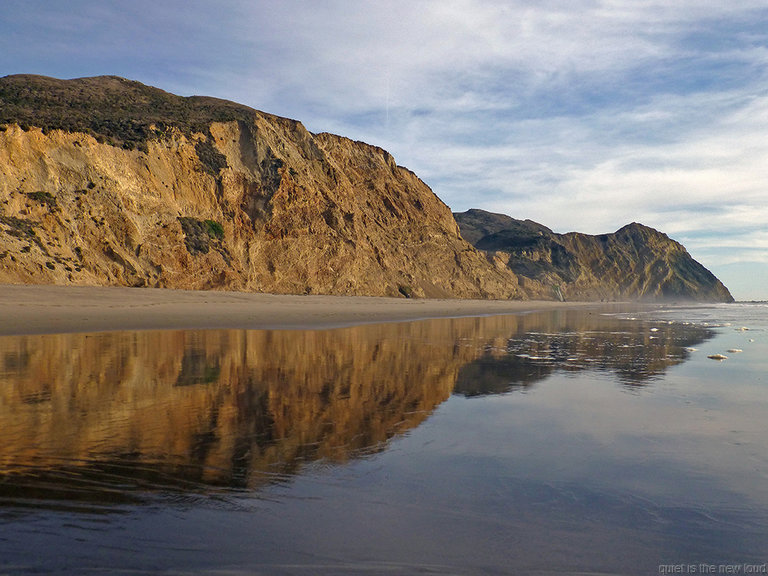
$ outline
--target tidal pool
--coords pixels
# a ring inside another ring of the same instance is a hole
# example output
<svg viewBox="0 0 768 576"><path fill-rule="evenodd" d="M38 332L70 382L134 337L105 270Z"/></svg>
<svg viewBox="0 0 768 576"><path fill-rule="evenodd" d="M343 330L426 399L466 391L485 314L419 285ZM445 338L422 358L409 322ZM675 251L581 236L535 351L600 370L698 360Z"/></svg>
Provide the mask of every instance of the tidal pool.
<svg viewBox="0 0 768 576"><path fill-rule="evenodd" d="M765 307L559 310L521 315L433 320L304 331L159 331L0 337L0 573L215 574L531 574L576 573L657 574L676 565L762 565L768 561L768 356ZM706 357L717 352L729 357L722 362Z"/></svg>

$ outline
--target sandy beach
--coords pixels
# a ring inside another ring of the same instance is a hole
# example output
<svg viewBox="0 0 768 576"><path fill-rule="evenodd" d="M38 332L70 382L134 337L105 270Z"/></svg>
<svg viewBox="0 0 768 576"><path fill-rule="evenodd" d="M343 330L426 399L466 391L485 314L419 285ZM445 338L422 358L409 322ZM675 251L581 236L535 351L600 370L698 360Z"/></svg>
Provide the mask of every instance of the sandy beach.
<svg viewBox="0 0 768 576"><path fill-rule="evenodd" d="M566 303L543 301L523 301L408 299L351 296L281 295L216 291L194 291L115 287L82 287L39 285L1 285L0 290L0 335L34 334L156 329L276 329L323 328L365 323L403 321L430 318L472 316L521 313L558 307L589 306L595 303Z"/></svg>

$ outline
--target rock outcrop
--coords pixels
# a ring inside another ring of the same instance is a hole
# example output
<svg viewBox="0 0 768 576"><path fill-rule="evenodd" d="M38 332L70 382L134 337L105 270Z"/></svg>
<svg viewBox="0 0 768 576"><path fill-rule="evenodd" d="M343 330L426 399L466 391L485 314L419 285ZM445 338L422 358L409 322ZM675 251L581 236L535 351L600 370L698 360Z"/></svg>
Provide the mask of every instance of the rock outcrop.
<svg viewBox="0 0 768 576"><path fill-rule="evenodd" d="M576 233L558 234L546 227L530 220L517 220L504 215L475 210L454 214L463 236L501 268L508 268L518 275L521 287L532 297L578 300L608 300L631 299L651 300L672 299L729 302L734 300L726 287L707 269L691 257L683 246L662 233L637 223L630 224L611 234L591 235Z"/></svg>
<svg viewBox="0 0 768 576"><path fill-rule="evenodd" d="M0 282L148 286L197 289L233 289L279 293L309 293L436 297L523 298L512 271L496 269L461 236L449 208L418 178L379 148L330 134L311 134L299 122L266 114L229 102L200 97L184 98L113 76L64 81L38 76L13 76L0 79Z"/></svg>

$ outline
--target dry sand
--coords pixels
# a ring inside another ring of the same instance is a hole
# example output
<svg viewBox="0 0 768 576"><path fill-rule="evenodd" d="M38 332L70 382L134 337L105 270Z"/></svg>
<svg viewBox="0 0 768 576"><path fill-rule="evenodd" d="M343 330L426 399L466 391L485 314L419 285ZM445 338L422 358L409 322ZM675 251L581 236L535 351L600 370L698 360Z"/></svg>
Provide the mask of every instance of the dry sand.
<svg viewBox="0 0 768 576"><path fill-rule="evenodd" d="M559 307L588 306L584 304L532 301L501 301L380 298L376 297L279 295L215 291L195 291L114 287L83 287L27 285L0 285L0 335L151 329L276 329L321 328L356 324L412 320L430 318L513 314Z"/></svg>

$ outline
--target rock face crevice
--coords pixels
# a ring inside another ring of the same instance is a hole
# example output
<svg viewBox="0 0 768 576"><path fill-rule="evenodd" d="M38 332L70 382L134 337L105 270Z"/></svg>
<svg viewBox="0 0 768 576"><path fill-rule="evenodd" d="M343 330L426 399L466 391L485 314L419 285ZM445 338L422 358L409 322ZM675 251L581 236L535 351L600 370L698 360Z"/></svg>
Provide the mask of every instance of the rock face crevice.
<svg viewBox="0 0 768 576"><path fill-rule="evenodd" d="M494 225L474 229L459 221L425 183L380 148L327 133L311 134L300 122L267 114L235 103L204 97L181 97L139 83L111 76L68 80L24 75L0 78L0 283L149 286L154 287L385 296L519 299L559 297L597 299L622 297L673 296L720 300L731 298L724 287L715 291L709 273L679 249L639 230L627 232L630 242L555 235L545 227L529 222L509 228ZM632 245L634 257L623 248Z"/></svg>

